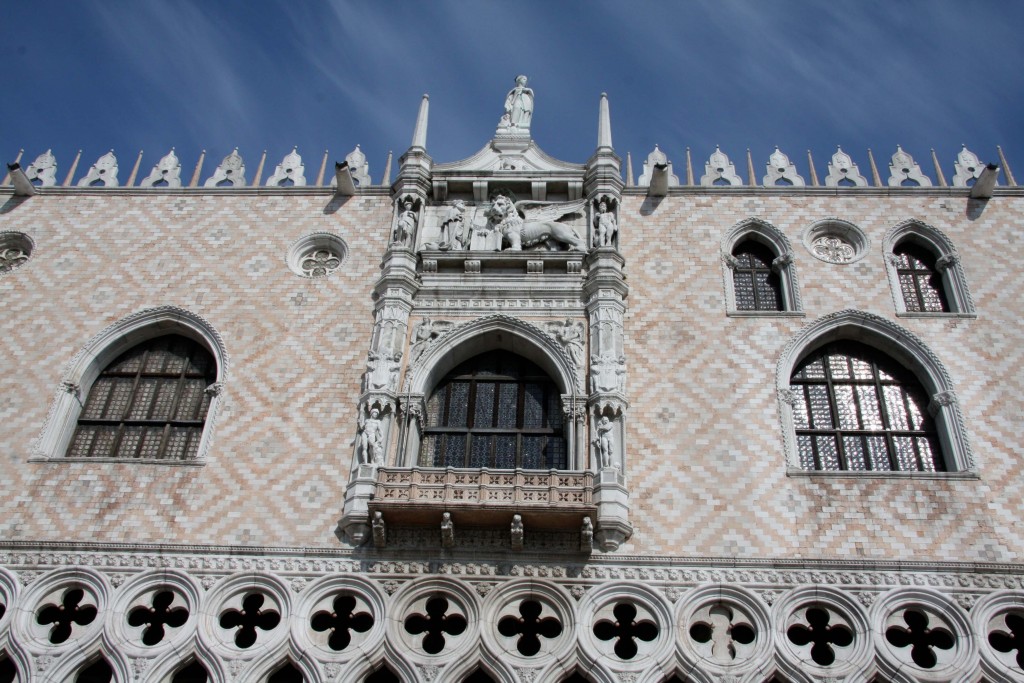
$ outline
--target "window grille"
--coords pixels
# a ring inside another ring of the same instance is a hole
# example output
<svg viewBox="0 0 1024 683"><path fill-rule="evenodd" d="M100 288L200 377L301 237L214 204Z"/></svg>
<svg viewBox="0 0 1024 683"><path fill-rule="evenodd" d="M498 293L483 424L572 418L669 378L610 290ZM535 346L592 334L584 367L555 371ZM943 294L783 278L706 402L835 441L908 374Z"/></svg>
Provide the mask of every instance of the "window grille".
<svg viewBox="0 0 1024 683"><path fill-rule="evenodd" d="M942 274L936 271L935 264L936 259L926 248L910 243L901 243L893 251L897 261L897 272L901 291L907 312L948 312L950 309L946 298Z"/></svg>
<svg viewBox="0 0 1024 683"><path fill-rule="evenodd" d="M783 311L784 307L779 276L771 269L775 256L768 247L753 240L747 240L738 245L732 252L737 262L733 270L734 292L737 310L768 311Z"/></svg>
<svg viewBox="0 0 1024 683"><path fill-rule="evenodd" d="M936 430L927 410L928 402L925 393L916 378L896 363L870 347L856 342L842 342L822 347L803 360L792 377L791 384L797 393L794 414L800 467L811 470L887 471L944 471L946 467L938 443Z"/></svg>
<svg viewBox="0 0 1024 683"><path fill-rule="evenodd" d="M191 459L197 454L210 401L206 388L216 380L215 363L210 353L197 342L178 335L169 335L150 340L127 351L106 367L92 385L78 420L78 425L67 455L71 457L97 457L147 459Z"/></svg>
<svg viewBox="0 0 1024 683"><path fill-rule="evenodd" d="M567 458L559 391L553 381L533 363L509 353L491 352L476 357L459 366L439 384L428 402L426 423L419 461L421 466L514 469L565 469Z"/></svg>

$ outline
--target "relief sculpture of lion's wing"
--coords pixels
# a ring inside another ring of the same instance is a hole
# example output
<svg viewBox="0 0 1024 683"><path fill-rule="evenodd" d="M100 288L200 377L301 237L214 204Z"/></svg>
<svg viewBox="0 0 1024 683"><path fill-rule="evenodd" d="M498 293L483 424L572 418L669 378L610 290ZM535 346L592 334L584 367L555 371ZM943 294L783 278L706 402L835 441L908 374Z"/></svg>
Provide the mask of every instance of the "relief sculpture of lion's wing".
<svg viewBox="0 0 1024 683"><path fill-rule="evenodd" d="M516 202L515 208L523 213L526 222L570 221L584 214L587 199L583 199L572 202L547 202L527 200Z"/></svg>

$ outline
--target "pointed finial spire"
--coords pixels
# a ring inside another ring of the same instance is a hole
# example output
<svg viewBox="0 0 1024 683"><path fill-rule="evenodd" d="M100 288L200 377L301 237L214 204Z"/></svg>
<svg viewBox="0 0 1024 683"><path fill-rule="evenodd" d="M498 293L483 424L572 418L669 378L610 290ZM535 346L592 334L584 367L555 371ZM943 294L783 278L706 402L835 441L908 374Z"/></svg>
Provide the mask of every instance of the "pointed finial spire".
<svg viewBox="0 0 1024 683"><path fill-rule="evenodd" d="M323 182L325 174L328 158L329 150L325 149L320 168L317 175L316 186L323 186Z"/></svg>
<svg viewBox="0 0 1024 683"><path fill-rule="evenodd" d="M69 171L65 179L64 184L65 187L70 186L81 157L82 151L83 150L79 149L72 163Z"/></svg>
<svg viewBox="0 0 1024 683"><path fill-rule="evenodd" d="M608 98L606 93L601 93L599 112L598 137L597 148L612 148L612 139Z"/></svg>
<svg viewBox="0 0 1024 683"><path fill-rule="evenodd" d="M1017 185L1016 181L1009 166L1000 145L996 146L1000 162L1010 186L1016 187Z"/></svg>
<svg viewBox="0 0 1024 683"><path fill-rule="evenodd" d="M391 182L391 175L393 152L389 150L382 180L382 186L390 186Z"/></svg>
<svg viewBox="0 0 1024 683"><path fill-rule="evenodd" d="M429 94L424 94L422 98L416 122L411 146L426 149L429 102Z"/></svg>
<svg viewBox="0 0 1024 683"><path fill-rule="evenodd" d="M627 151L627 168L626 187L632 187L635 185L634 180L634 176L632 164L631 153Z"/></svg>
<svg viewBox="0 0 1024 683"><path fill-rule="evenodd" d="M948 184L942 170L935 151L934 148L931 148L931 156L938 180L941 187L947 187ZM962 146L966 149L965 145Z"/></svg>

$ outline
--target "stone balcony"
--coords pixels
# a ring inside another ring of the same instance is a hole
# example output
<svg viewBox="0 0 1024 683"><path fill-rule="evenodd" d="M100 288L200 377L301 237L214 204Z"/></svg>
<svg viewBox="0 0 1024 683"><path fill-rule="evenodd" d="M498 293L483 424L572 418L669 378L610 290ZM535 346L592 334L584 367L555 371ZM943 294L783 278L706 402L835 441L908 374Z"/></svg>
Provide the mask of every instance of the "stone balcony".
<svg viewBox="0 0 1024 683"><path fill-rule="evenodd" d="M596 521L598 508L594 501L594 474L586 471L563 471L415 468L381 468L377 472L375 492L368 504L370 515L379 510L389 524L408 526L437 526L443 512L450 512L457 526L469 528L507 527L513 514L520 514L527 529L561 531L580 531L584 516Z"/></svg>

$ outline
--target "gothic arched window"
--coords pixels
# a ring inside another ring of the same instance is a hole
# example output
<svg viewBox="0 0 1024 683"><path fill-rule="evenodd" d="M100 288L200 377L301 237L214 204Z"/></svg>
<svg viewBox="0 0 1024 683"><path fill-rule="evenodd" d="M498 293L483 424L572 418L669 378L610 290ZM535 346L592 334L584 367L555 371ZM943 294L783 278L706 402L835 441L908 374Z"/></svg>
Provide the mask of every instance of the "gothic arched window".
<svg viewBox="0 0 1024 683"><path fill-rule="evenodd" d="M830 344L816 350L798 363L790 384L797 393L793 409L799 465L806 470L893 471L943 471L947 469L940 447L935 426L928 412L928 397L916 377L894 361L873 348L857 342L843 341Z"/></svg>
<svg viewBox="0 0 1024 683"><path fill-rule="evenodd" d="M896 246L893 251L903 301L908 312L949 312L950 308L946 297L942 274L936 270L936 257L925 247L906 241Z"/></svg>
<svg viewBox="0 0 1024 683"><path fill-rule="evenodd" d="M456 368L438 384L427 404L427 413L419 460L420 466L514 469L564 469L567 465L566 443L563 434L563 419L558 388L545 372L528 360L507 352L493 351L474 357Z"/></svg>
<svg viewBox="0 0 1024 683"><path fill-rule="evenodd" d="M102 457L136 459L193 459L197 455L211 398L206 389L216 381L216 364L211 354L199 343L179 335L168 335L148 340L123 353L102 371L90 388L77 422L77 428L67 453L67 457Z"/></svg>
<svg viewBox="0 0 1024 683"><path fill-rule="evenodd" d="M773 262L776 257L770 248L754 240L749 239L740 243L733 249L732 254L736 261L733 267L733 280L736 309L743 311L780 311L785 310L779 275L773 271Z"/></svg>

